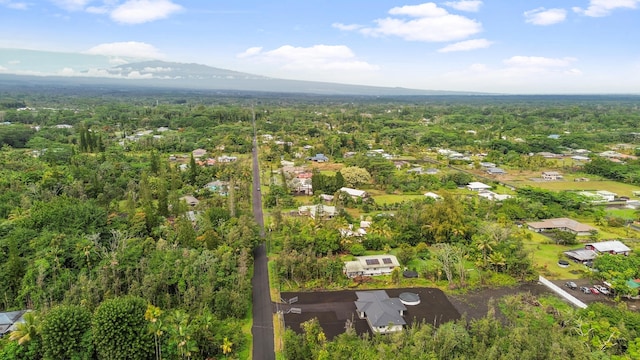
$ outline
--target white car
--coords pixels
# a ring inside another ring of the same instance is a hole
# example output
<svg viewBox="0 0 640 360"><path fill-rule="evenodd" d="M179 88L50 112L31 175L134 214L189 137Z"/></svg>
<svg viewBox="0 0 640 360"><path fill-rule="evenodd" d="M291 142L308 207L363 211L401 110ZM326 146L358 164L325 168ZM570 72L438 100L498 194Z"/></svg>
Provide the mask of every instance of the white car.
<svg viewBox="0 0 640 360"><path fill-rule="evenodd" d="M593 287L597 289L601 294L608 295L610 294L610 291L605 287L601 285L594 285Z"/></svg>

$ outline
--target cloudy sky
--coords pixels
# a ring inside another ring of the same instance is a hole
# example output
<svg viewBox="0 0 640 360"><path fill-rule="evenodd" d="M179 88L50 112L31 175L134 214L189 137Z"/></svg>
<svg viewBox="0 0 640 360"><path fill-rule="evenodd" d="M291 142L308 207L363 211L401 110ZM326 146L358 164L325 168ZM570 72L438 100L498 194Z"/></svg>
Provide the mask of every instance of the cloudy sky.
<svg viewBox="0 0 640 360"><path fill-rule="evenodd" d="M227 69L281 78L422 89L517 93L640 93L640 0L479 0L420 2L388 0L7 0L0 0L0 48L14 48L109 56L113 64L132 58L199 63ZM24 59L0 58L0 72L15 72ZM77 64L56 64L58 73L84 70Z"/></svg>

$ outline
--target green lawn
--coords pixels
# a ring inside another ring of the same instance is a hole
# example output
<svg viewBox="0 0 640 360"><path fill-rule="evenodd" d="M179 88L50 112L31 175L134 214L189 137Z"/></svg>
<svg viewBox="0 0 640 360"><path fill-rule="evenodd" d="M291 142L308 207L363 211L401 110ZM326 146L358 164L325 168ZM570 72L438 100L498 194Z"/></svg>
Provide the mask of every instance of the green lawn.
<svg viewBox="0 0 640 360"><path fill-rule="evenodd" d="M558 259L567 259L561 254L565 251L582 247L580 244L571 246L557 245L552 240L541 234L532 232L532 241L524 244L525 248L530 251L534 266L542 275L549 279L577 279L582 277L582 271L587 269L584 265L571 262L569 268L563 268L558 265Z"/></svg>
<svg viewBox="0 0 640 360"><path fill-rule="evenodd" d="M622 218L630 220L634 220L638 218L637 211L636 209L606 209L606 214L612 216Z"/></svg>
<svg viewBox="0 0 640 360"><path fill-rule="evenodd" d="M631 197L633 191L640 191L639 187L614 181L604 180L595 180L584 182L566 181L542 181L538 182L532 181L526 181L518 182L518 186L523 186L530 185L528 186L549 190L559 191L568 190L586 191L605 190L613 192L621 196L626 196Z"/></svg>
<svg viewBox="0 0 640 360"><path fill-rule="evenodd" d="M416 199L423 199L426 197L423 195L407 195L387 194L380 195L371 195L377 204L386 204L399 203L404 201L408 201Z"/></svg>

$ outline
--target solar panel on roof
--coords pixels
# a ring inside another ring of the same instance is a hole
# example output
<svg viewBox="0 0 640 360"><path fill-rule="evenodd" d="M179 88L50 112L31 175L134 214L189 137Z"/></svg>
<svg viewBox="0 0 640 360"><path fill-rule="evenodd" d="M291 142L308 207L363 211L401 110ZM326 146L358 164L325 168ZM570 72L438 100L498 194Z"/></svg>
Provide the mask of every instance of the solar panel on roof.
<svg viewBox="0 0 640 360"><path fill-rule="evenodd" d="M391 258L383 258L382 260L384 264L392 264L392 262Z"/></svg>
<svg viewBox="0 0 640 360"><path fill-rule="evenodd" d="M379 264L379 260L377 259L366 259L366 264L369 265L377 265Z"/></svg>

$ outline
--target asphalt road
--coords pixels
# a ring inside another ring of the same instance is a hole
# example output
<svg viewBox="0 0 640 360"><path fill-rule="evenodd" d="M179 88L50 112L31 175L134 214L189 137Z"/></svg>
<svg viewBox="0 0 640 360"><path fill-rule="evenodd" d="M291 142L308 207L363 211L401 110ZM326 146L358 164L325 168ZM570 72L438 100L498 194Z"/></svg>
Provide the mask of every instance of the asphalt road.
<svg viewBox="0 0 640 360"><path fill-rule="evenodd" d="M252 280L253 312L253 324L252 328L253 342L252 360L266 360L275 359L273 320L273 311L270 296L268 272L266 247L264 241L264 221L261 202L260 181L260 176L258 162L257 139L254 133L253 148L253 163L252 167L253 175L253 211L255 219L260 227L260 235L263 240L260 245L254 249L254 272ZM254 130L255 128L255 118L254 120Z"/></svg>

